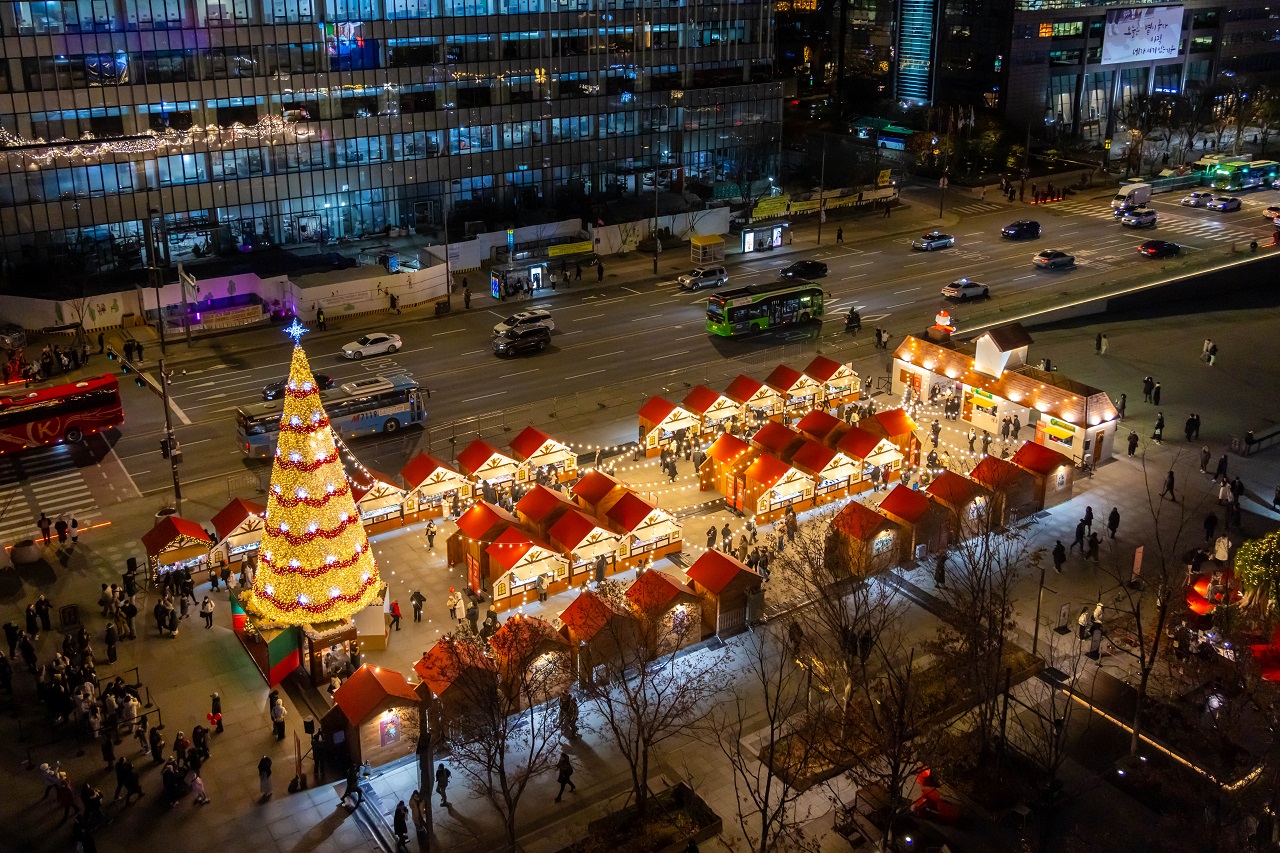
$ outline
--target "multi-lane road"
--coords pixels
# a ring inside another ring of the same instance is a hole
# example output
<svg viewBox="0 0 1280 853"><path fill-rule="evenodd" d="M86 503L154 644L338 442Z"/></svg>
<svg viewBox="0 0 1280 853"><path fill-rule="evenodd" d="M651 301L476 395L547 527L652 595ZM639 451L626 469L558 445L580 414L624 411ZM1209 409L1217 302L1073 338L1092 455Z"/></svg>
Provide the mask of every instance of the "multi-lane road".
<svg viewBox="0 0 1280 853"><path fill-rule="evenodd" d="M614 389L683 367L712 363L805 339L842 337L844 312L857 306L865 325L889 327L896 340L925 326L944 303L939 289L961 275L990 286L992 302L1014 305L1038 296L1070 292L1117 272L1162 271L1165 265L1138 255L1137 245L1154 237L1179 243L1187 253L1222 251L1227 244L1270 239L1274 227L1262 217L1263 208L1280 202L1280 191L1246 192L1241 212L1223 213L1180 207L1177 196L1157 196L1151 205L1161 218L1155 229L1130 230L1113 221L1108 195L1076 196L1066 201L1039 206L970 200L948 209L948 231L957 237L956 247L925 253L911 250L909 234L874 240L860 240L858 223L845 225L843 244L834 244L834 226L828 226L823 246L776 256L764 255L731 265L732 285L769 282L781 266L807 256L829 264L827 314L823 324L742 341L710 337L703 329L706 294L681 293L671 280L642 279L600 288L589 282L545 298L480 308L439 319L375 316L330 323L331 332L311 334L305 341L313 368L343 381L376 373L409 372L431 391L429 418L436 424L521 406L576 392ZM261 386L287 374L289 342L282 334L278 345L252 351L224 345L225 355L180 367L171 384L177 428L184 448L183 480L222 486L228 477L261 472L265 466L244 460L234 440L234 408L260 400ZM125 386L127 422L114 450L141 494L160 495L171 486L168 463L159 456L160 405L144 391ZM551 309L557 323L551 349L537 355L499 362L490 350L491 327L506 313L529 305ZM392 357L349 362L337 355L341 344L375 328L401 334L405 347ZM369 440L353 446L384 469L394 471L416 442L413 431L388 441ZM1077 256L1077 268L1064 271L1036 270L1031 256L1045 248L1060 248ZM1040 240L1012 242L1000 238L1000 227L1022 217L1041 221L1044 234ZM908 194L918 210L937 203L936 193ZM949 306L961 322L967 308Z"/></svg>

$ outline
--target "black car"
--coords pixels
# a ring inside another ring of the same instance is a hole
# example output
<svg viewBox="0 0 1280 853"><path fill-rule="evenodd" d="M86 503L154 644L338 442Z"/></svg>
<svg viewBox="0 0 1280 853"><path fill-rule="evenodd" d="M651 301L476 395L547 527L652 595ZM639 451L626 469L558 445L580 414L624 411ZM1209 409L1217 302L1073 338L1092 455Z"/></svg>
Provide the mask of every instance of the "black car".
<svg viewBox="0 0 1280 853"><path fill-rule="evenodd" d="M826 276L828 272L828 267L826 263L814 260L801 260L793 263L782 270L779 274L780 279L789 280L809 280Z"/></svg>
<svg viewBox="0 0 1280 853"><path fill-rule="evenodd" d="M1145 242L1140 245L1140 252L1145 256L1153 258L1160 258L1176 256L1180 254L1180 246L1175 243L1163 240L1151 240Z"/></svg>
<svg viewBox="0 0 1280 853"><path fill-rule="evenodd" d="M535 352L544 350L551 343L551 331L544 326L533 326L529 327L513 329L501 335L494 337L492 344L495 354L500 357L508 357L531 351Z"/></svg>
<svg viewBox="0 0 1280 853"><path fill-rule="evenodd" d="M1025 220L1020 220L1012 223L1002 229L1002 237L1013 240L1032 239L1038 239L1041 235L1041 224L1035 221Z"/></svg>
<svg viewBox="0 0 1280 853"><path fill-rule="evenodd" d="M262 393L264 401L272 401L283 396L287 382L287 380L280 380L264 386ZM313 372L312 376L319 390L329 390L335 386L335 380L327 375Z"/></svg>

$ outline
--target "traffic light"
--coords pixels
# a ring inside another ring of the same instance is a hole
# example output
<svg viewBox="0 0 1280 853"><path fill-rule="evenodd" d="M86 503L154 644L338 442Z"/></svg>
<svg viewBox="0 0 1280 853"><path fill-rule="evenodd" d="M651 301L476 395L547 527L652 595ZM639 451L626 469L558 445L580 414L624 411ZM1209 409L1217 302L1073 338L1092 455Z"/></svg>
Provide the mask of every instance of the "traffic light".
<svg viewBox="0 0 1280 853"><path fill-rule="evenodd" d="M145 387L145 383L143 379L140 375L135 374L135 383L137 387Z"/></svg>
<svg viewBox="0 0 1280 853"><path fill-rule="evenodd" d="M113 348L107 346L106 353L108 359L113 361L117 359L117 355Z"/></svg>
<svg viewBox="0 0 1280 853"><path fill-rule="evenodd" d="M160 439L160 446L162 458L166 459L170 458L171 450L170 440L167 438Z"/></svg>

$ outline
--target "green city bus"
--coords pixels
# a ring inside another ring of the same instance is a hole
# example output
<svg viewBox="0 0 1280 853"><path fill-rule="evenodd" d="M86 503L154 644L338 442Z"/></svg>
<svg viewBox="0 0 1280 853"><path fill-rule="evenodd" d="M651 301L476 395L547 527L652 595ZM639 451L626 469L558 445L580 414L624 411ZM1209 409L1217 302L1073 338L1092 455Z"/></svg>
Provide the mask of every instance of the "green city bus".
<svg viewBox="0 0 1280 853"><path fill-rule="evenodd" d="M1206 167L1204 173L1204 183L1213 188L1228 191L1235 191L1260 186L1269 188L1280 174L1280 163L1267 160L1247 160L1239 159L1214 162Z"/></svg>
<svg viewBox="0 0 1280 853"><path fill-rule="evenodd" d="M744 335L821 318L824 313L824 292L820 286L811 282L782 281L766 284L752 285L719 292L708 298L706 329L709 333L729 337Z"/></svg>

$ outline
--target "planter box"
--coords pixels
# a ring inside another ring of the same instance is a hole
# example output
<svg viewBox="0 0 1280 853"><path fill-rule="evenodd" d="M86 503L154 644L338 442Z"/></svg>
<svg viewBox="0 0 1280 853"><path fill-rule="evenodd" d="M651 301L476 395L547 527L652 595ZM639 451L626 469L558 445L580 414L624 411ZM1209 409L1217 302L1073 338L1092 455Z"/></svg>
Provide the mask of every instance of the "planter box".
<svg viewBox="0 0 1280 853"><path fill-rule="evenodd" d="M635 826L635 806L630 807L588 823L588 836L557 853L683 853L690 839L701 842L719 835L723 826L722 820L688 785L680 784L651 796L645 826Z"/></svg>

